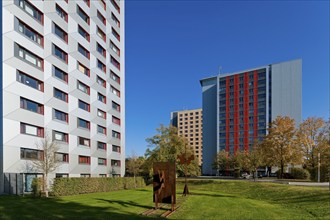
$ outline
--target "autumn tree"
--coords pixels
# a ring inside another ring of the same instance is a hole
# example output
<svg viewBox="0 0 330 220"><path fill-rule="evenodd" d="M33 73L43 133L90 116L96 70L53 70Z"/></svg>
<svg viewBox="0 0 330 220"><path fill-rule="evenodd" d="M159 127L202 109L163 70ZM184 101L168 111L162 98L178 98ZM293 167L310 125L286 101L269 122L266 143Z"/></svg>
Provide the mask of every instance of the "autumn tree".
<svg viewBox="0 0 330 220"><path fill-rule="evenodd" d="M328 155L330 150L329 139L329 122L325 122L322 118L309 117L300 124L298 132L298 140L301 146L303 151L304 161L304 167L310 171L312 179L316 179L316 172L318 164L318 154L320 154L322 163L322 169L329 166L328 161L330 161L330 157Z"/></svg>
<svg viewBox="0 0 330 220"><path fill-rule="evenodd" d="M35 169L43 174L43 186L46 198L47 196L48 198L49 189L48 178L50 173L54 172L60 165L61 160L60 159L56 154L59 150L60 147L57 142L52 140L48 133L46 133L44 138L42 139L38 142L36 144L37 149L43 152L43 157L39 160L33 160L32 163Z"/></svg>
<svg viewBox="0 0 330 220"><path fill-rule="evenodd" d="M160 128L157 128L157 134L150 138L146 139L149 144L145 154L146 158L146 163L148 166L151 175L152 169L152 162L166 162L168 161L173 162L177 162L176 165L177 172L180 176L184 174L184 165L178 164L178 156L186 151L188 155L194 155L193 151L186 139L182 137L177 134L177 128L172 126L169 127L161 125ZM200 169L196 158L188 165L187 170L188 175L200 175Z"/></svg>
<svg viewBox="0 0 330 220"><path fill-rule="evenodd" d="M229 152L228 152L224 150L220 150L215 157L213 164L213 168L217 170L217 172L222 172L222 173L226 171L229 166L230 157Z"/></svg>
<svg viewBox="0 0 330 220"><path fill-rule="evenodd" d="M249 151L244 152L243 162L242 163L244 168L249 170L250 172L254 173L254 179L257 175L257 171L260 166L263 165L262 154L260 144L256 139L253 145L253 148Z"/></svg>
<svg viewBox="0 0 330 220"><path fill-rule="evenodd" d="M301 164L302 160L302 153L299 144L297 143L296 134L295 121L289 117L285 116L278 116L270 125L268 129L269 133L265 137L263 142L261 145L261 150L265 163L274 166L280 167L281 179L284 171L284 167L288 164Z"/></svg>
<svg viewBox="0 0 330 220"><path fill-rule="evenodd" d="M140 174L142 171L142 166L145 160L144 157L138 157L134 152L130 157L126 159L125 166L126 164L126 170L127 174L129 174L133 175L134 179L134 185L136 189L136 176L140 175Z"/></svg>

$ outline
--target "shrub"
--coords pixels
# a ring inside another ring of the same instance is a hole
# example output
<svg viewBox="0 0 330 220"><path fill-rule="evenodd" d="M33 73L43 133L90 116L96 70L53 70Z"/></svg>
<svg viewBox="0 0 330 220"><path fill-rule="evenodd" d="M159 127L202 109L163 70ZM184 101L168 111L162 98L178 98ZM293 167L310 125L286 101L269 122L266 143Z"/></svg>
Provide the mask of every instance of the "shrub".
<svg viewBox="0 0 330 220"><path fill-rule="evenodd" d="M310 179L310 174L307 170L300 168L291 168L291 175L293 179Z"/></svg>
<svg viewBox="0 0 330 220"><path fill-rule="evenodd" d="M321 182L325 182L329 181L329 171L328 167L327 167L323 165L321 165L320 169L320 173L321 175L320 180ZM311 180L313 181L317 181L318 179L318 167L314 167L316 168L309 169L309 171L311 175Z"/></svg>
<svg viewBox="0 0 330 220"><path fill-rule="evenodd" d="M106 192L127 189L133 189L135 184L134 183L134 177L111 177L105 178L95 177L93 178L55 178L52 190L55 196L60 196L73 195L89 193L102 192ZM145 183L142 177L136 177L136 184L137 188L145 187Z"/></svg>
<svg viewBox="0 0 330 220"><path fill-rule="evenodd" d="M32 181L31 188L32 186L32 192L35 197L40 196L41 196L42 189L43 185L43 179L41 178L34 178Z"/></svg>

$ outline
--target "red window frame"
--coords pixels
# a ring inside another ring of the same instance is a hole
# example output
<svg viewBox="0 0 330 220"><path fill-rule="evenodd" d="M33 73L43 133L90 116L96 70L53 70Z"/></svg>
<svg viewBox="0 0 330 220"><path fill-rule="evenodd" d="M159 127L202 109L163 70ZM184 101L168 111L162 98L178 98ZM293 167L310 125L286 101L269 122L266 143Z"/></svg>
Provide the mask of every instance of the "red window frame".
<svg viewBox="0 0 330 220"><path fill-rule="evenodd" d="M112 86L111 85L111 89L115 91L116 91L118 97L120 97L120 91L116 89Z"/></svg>
<svg viewBox="0 0 330 220"><path fill-rule="evenodd" d="M56 98L58 97L55 97L55 90L57 90L64 94L65 100L59 99L62 101L66 101L64 102L68 103L68 93L64 92L61 90L55 87L54 88L54 93L53 97Z"/></svg>
<svg viewBox="0 0 330 220"><path fill-rule="evenodd" d="M27 110L28 110L26 106L25 102L28 101L32 102L38 105L38 107L37 112L34 112L42 115L44 115L44 105L41 104L36 102L29 99L23 98L25 97L20 97L20 108Z"/></svg>
<svg viewBox="0 0 330 220"><path fill-rule="evenodd" d="M78 61L77 62L78 68L79 66L79 65L83 67L87 72L86 73L82 73L85 75L89 77L90 77L90 69L86 67L86 66L82 64ZM79 69L80 68L77 69L81 72Z"/></svg>
<svg viewBox="0 0 330 220"><path fill-rule="evenodd" d="M78 12L77 12L80 18L85 21L89 26L90 24L90 18L86 12L78 6L77 7ZM79 14L79 11L84 15L87 17L87 22L82 18L81 17Z"/></svg>
<svg viewBox="0 0 330 220"><path fill-rule="evenodd" d="M79 108L86 111L90 112L90 104L87 103L79 99L78 100L78 108ZM83 109L79 107L79 102L80 102L87 106L87 109Z"/></svg>
<svg viewBox="0 0 330 220"><path fill-rule="evenodd" d="M67 53L61 49L61 48L54 44L53 43L54 47L54 50L58 49L56 50L59 50L63 55L64 53L64 57L65 59L64 60L59 57L55 55L55 50L53 55L58 58L65 62L67 65L68 63L68 53Z"/></svg>
<svg viewBox="0 0 330 220"><path fill-rule="evenodd" d="M111 0L111 2L114 7L118 12L119 14L120 12L120 8L117 3L113 0Z"/></svg>
<svg viewBox="0 0 330 220"><path fill-rule="evenodd" d="M106 42L106 35L97 25L97 32L101 34L102 36L103 41Z"/></svg>
<svg viewBox="0 0 330 220"><path fill-rule="evenodd" d="M91 147L91 140L90 139L78 136L78 145L86 146L87 147ZM88 145L85 145L84 143L86 139L88 141ZM84 144L81 144L82 143Z"/></svg>
<svg viewBox="0 0 330 220"><path fill-rule="evenodd" d="M106 73L106 65L98 59L97 58L98 66L99 68L99 62L101 64L102 68L101 70L105 73Z"/></svg>
<svg viewBox="0 0 330 220"><path fill-rule="evenodd" d="M57 111L63 114L64 114L66 123L68 123L69 117L68 113L61 111L57 109L54 109L54 111ZM62 121L61 119L60 121ZM56 118L55 117L55 119L56 119Z"/></svg>
<svg viewBox="0 0 330 220"><path fill-rule="evenodd" d="M107 150L107 144L103 142L98 141L97 144L97 149L103 150ZM102 144L103 146L103 148L99 148L99 144Z"/></svg>
<svg viewBox="0 0 330 220"><path fill-rule="evenodd" d="M90 59L90 52L84 47L82 45L78 43L78 52L88 59ZM79 48L83 49L83 50L85 54L81 53L79 50ZM87 56L85 56L86 53Z"/></svg>
<svg viewBox="0 0 330 220"><path fill-rule="evenodd" d="M112 102L113 106L112 104L112 109L117 110L119 113L120 111L120 105L117 103L113 101ZM114 108L114 103L117 107L118 105L118 108Z"/></svg>
<svg viewBox="0 0 330 220"><path fill-rule="evenodd" d="M112 28L112 33L117 40L120 41L120 36L114 28Z"/></svg>
<svg viewBox="0 0 330 220"><path fill-rule="evenodd" d="M102 134L107 135L107 128L102 126L98 125L98 128L97 129L101 128L104 132L100 132L97 130L98 133Z"/></svg>
<svg viewBox="0 0 330 220"><path fill-rule="evenodd" d="M106 158L98 158L98 165L105 166L107 165L107 159ZM105 162L102 164L99 163L99 162L100 159L103 161Z"/></svg>
<svg viewBox="0 0 330 220"><path fill-rule="evenodd" d="M78 80L77 79L78 85L79 87L79 83L83 85L87 88L87 94L90 95L90 87L87 85ZM79 89L78 88L78 90L79 90ZM81 90L80 89L80 91L81 91ZM82 92L83 92L83 91L82 90Z"/></svg>
<svg viewBox="0 0 330 220"><path fill-rule="evenodd" d="M53 22L54 24L54 32L55 32L55 28L57 28L61 30L64 34L64 38L65 39L61 38L62 39L67 43L68 43L68 36L67 32L63 30L60 26ZM53 34L57 35L55 33Z"/></svg>
<svg viewBox="0 0 330 220"><path fill-rule="evenodd" d="M98 93L98 97L100 96L103 97L104 102L100 100L99 99L99 97L98 100L99 102L100 101L105 104L107 103L106 100L106 96L100 93Z"/></svg>
<svg viewBox="0 0 330 220"><path fill-rule="evenodd" d="M116 145L112 145L112 151L114 152L121 153L121 147ZM118 151L116 150L114 150L114 148L119 149Z"/></svg>
<svg viewBox="0 0 330 220"><path fill-rule="evenodd" d="M64 17L64 19L67 23L68 21L68 13L61 7L57 4L55 4L55 8L58 8L62 13L63 11Z"/></svg>
<svg viewBox="0 0 330 220"><path fill-rule="evenodd" d="M117 52L117 53L112 49L120 58L120 50L110 39L110 48L112 46L116 48Z"/></svg>
<svg viewBox="0 0 330 220"><path fill-rule="evenodd" d="M30 78L31 78L36 81L37 81L40 86L40 90L38 89L36 90L43 92L44 92L44 83L41 81L29 75L24 72L23 72L20 70L18 70L18 74L24 75L29 77ZM18 79L17 80L19 83ZM21 81L20 83L22 83ZM24 85L26 85L25 83Z"/></svg>
<svg viewBox="0 0 330 220"><path fill-rule="evenodd" d="M97 9L97 17L100 19L98 20L102 20L101 21L105 26L106 24L106 19Z"/></svg>
<svg viewBox="0 0 330 220"><path fill-rule="evenodd" d="M34 125L21 122L20 125L20 133L23 134L30 135L32 134L26 134L26 129L25 127L26 125L36 127L37 129L37 134L36 136L38 137L42 137L43 139L44 135L44 128L42 127L36 126ZM33 136L34 136L36 135L32 135Z"/></svg>
<svg viewBox="0 0 330 220"><path fill-rule="evenodd" d="M107 116L106 112L99 109L97 110L101 112L104 114L104 117L98 116L104 119L108 118L107 117Z"/></svg>
<svg viewBox="0 0 330 220"><path fill-rule="evenodd" d="M120 126L121 125L121 121L120 118L118 118L114 116L112 116L112 121L115 125L116 124Z"/></svg>
<svg viewBox="0 0 330 220"><path fill-rule="evenodd" d="M78 163L81 164L86 164L90 165L90 157L89 156L85 156L79 155L78 158Z"/></svg>
<svg viewBox="0 0 330 220"><path fill-rule="evenodd" d="M120 28L120 22L118 18L112 13L111 14L112 18L114 21L115 19L118 24L117 26Z"/></svg>
<svg viewBox="0 0 330 220"><path fill-rule="evenodd" d="M111 79L112 79L119 84L120 84L120 77L112 71L110 71L110 75ZM113 75L116 79L116 80L112 77Z"/></svg>
<svg viewBox="0 0 330 220"><path fill-rule="evenodd" d="M97 79L96 79L98 82L98 79L101 79L102 83L102 85L105 89L106 87L106 80L105 80L99 76L97 75L96 74Z"/></svg>
<svg viewBox="0 0 330 220"><path fill-rule="evenodd" d="M120 65L119 61L118 61L113 57L111 55L110 61L119 71L120 69Z"/></svg>
<svg viewBox="0 0 330 220"><path fill-rule="evenodd" d="M76 119L78 120L78 127L80 127L79 124L79 120L85 121L86 123L87 128L86 129L90 130L90 122L84 119L80 118ZM86 127L82 127L80 128L84 128Z"/></svg>
<svg viewBox="0 0 330 220"><path fill-rule="evenodd" d="M90 35L84 28L79 25L78 26L78 32L79 34L79 29L80 29L85 33L87 38L86 38L82 36L82 37L88 41L89 43L90 41Z"/></svg>

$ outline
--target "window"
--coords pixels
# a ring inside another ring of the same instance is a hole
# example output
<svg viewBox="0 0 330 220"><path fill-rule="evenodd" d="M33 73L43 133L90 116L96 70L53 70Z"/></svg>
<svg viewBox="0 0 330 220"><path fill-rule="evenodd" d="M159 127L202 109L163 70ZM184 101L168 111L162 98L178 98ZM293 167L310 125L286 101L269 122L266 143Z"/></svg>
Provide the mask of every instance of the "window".
<svg viewBox="0 0 330 220"><path fill-rule="evenodd" d="M68 102L68 94L54 87L54 97L59 99L65 102Z"/></svg>
<svg viewBox="0 0 330 220"><path fill-rule="evenodd" d="M43 36L38 33L34 30L24 23L22 21L18 20L19 21L18 28L19 32L20 32L33 41L41 46L43 46L44 43Z"/></svg>
<svg viewBox="0 0 330 220"><path fill-rule="evenodd" d="M78 100L78 106L79 108L84 110L90 112L90 104L87 103L80 100Z"/></svg>
<svg viewBox="0 0 330 220"><path fill-rule="evenodd" d="M102 111L103 110L98 109L97 113L98 117L100 117L104 119L106 119L106 112Z"/></svg>
<svg viewBox="0 0 330 220"><path fill-rule="evenodd" d="M42 114L44 114L44 107L43 105L33 101L26 99L22 97L20 99L20 107L27 110L37 113Z"/></svg>
<svg viewBox="0 0 330 220"><path fill-rule="evenodd" d="M112 101L112 109L113 109L120 112L120 105L115 102Z"/></svg>
<svg viewBox="0 0 330 220"><path fill-rule="evenodd" d="M53 54L60 59L67 63L68 63L68 56L66 52L65 52L57 46L53 44Z"/></svg>
<svg viewBox="0 0 330 220"><path fill-rule="evenodd" d="M101 61L97 59L97 65L100 70L104 72L106 72L106 65L101 62Z"/></svg>
<svg viewBox="0 0 330 220"><path fill-rule="evenodd" d="M90 24L90 20L88 15L78 6L77 7L77 12L80 17L89 25Z"/></svg>
<svg viewBox="0 0 330 220"><path fill-rule="evenodd" d="M85 31L79 24L78 26L78 33L89 42L90 40L90 36L87 31Z"/></svg>
<svg viewBox="0 0 330 220"><path fill-rule="evenodd" d="M111 18L113 21L117 26L118 27L120 28L120 22L112 12L111 14Z"/></svg>
<svg viewBox="0 0 330 220"><path fill-rule="evenodd" d="M77 62L78 66L78 68L77 66L78 70L84 74L89 77L90 75L90 71L87 67L83 65L79 62Z"/></svg>
<svg viewBox="0 0 330 220"><path fill-rule="evenodd" d="M102 150L106 150L106 143L100 142L98 140L97 144L97 148Z"/></svg>
<svg viewBox="0 0 330 220"><path fill-rule="evenodd" d="M20 126L21 134L26 134L40 137L44 137L44 128L28 124L24 123L21 123Z"/></svg>
<svg viewBox="0 0 330 220"><path fill-rule="evenodd" d="M106 9L106 4L104 0L99 0L99 2L102 6L104 9L105 11Z"/></svg>
<svg viewBox="0 0 330 220"><path fill-rule="evenodd" d="M78 49L79 53L86 57L88 59L90 59L90 55L89 51L79 44L78 45Z"/></svg>
<svg viewBox="0 0 330 220"><path fill-rule="evenodd" d="M111 166L116 166L120 167L121 165L121 161L119 160L111 160Z"/></svg>
<svg viewBox="0 0 330 220"><path fill-rule="evenodd" d="M120 97L120 91L111 86L110 91L117 96Z"/></svg>
<svg viewBox="0 0 330 220"><path fill-rule="evenodd" d="M33 88L43 92L44 87L42 82L20 71L18 71L17 76L17 81L26 85Z"/></svg>
<svg viewBox="0 0 330 220"><path fill-rule="evenodd" d="M111 40L110 42L110 47L119 57L120 55L120 50Z"/></svg>
<svg viewBox="0 0 330 220"><path fill-rule="evenodd" d="M121 123L119 118L112 116L112 122L115 124L120 125Z"/></svg>
<svg viewBox="0 0 330 220"><path fill-rule="evenodd" d="M28 1L24 0L19 0L18 3L19 3L19 7L20 7L27 13L33 17L37 20L42 24L43 24L43 13L41 12L34 6Z"/></svg>
<svg viewBox="0 0 330 220"><path fill-rule="evenodd" d="M98 11L97 12L97 16L100 21L105 25L106 25L106 20L104 16Z"/></svg>
<svg viewBox="0 0 330 220"><path fill-rule="evenodd" d="M122 138L121 137L120 133L115 131L112 131L112 137L118 139Z"/></svg>
<svg viewBox="0 0 330 220"><path fill-rule="evenodd" d="M79 90L89 95L90 94L90 90L89 86L86 85L79 81L78 82L78 87L77 85L78 90Z"/></svg>
<svg viewBox="0 0 330 220"><path fill-rule="evenodd" d="M113 145L112 147L112 151L115 152L116 152L120 153L121 151L121 150L120 146Z"/></svg>
<svg viewBox="0 0 330 220"><path fill-rule="evenodd" d="M112 79L119 84L120 84L120 77L114 73L115 72L110 71L110 78Z"/></svg>
<svg viewBox="0 0 330 220"><path fill-rule="evenodd" d="M68 139L68 135L69 134L65 133L59 131L55 131L54 129L53 134L53 140L60 141L68 143L69 141Z"/></svg>
<svg viewBox="0 0 330 220"><path fill-rule="evenodd" d="M56 35L67 43L68 41L68 34L62 29L57 25L54 23L54 31L55 35Z"/></svg>
<svg viewBox="0 0 330 220"><path fill-rule="evenodd" d="M80 177L87 178L91 177L90 176L90 174L80 174Z"/></svg>
<svg viewBox="0 0 330 220"><path fill-rule="evenodd" d="M99 174L99 177L107 177L107 174Z"/></svg>
<svg viewBox="0 0 330 220"><path fill-rule="evenodd" d="M61 7L56 4L56 13L66 22L68 22L68 15Z"/></svg>
<svg viewBox="0 0 330 220"><path fill-rule="evenodd" d="M106 104L106 97L103 95L99 93L98 94L98 100Z"/></svg>
<svg viewBox="0 0 330 220"><path fill-rule="evenodd" d="M106 51L98 42L97 44L97 51L104 57L106 57Z"/></svg>
<svg viewBox="0 0 330 220"><path fill-rule="evenodd" d="M97 28L97 35L102 39L105 41L106 41L106 36L104 32L98 27Z"/></svg>
<svg viewBox="0 0 330 220"><path fill-rule="evenodd" d="M88 156L83 156L79 155L78 158L79 165L80 164L90 164L90 157ZM81 177L90 177L90 175L88 174L81 174ZM86 176L87 175L89 176Z"/></svg>
<svg viewBox="0 0 330 220"><path fill-rule="evenodd" d="M67 123L68 121L68 114L64 112L60 111L56 109L53 109L54 113L54 117L53 118L58 120L63 121Z"/></svg>
<svg viewBox="0 0 330 220"><path fill-rule="evenodd" d="M90 7L90 0L82 0L88 5L86 6Z"/></svg>
<svg viewBox="0 0 330 220"><path fill-rule="evenodd" d="M107 133L107 131L105 127L98 125L97 127L97 131L98 133L106 135Z"/></svg>
<svg viewBox="0 0 330 220"><path fill-rule="evenodd" d="M24 148L19 149L21 150L21 159L36 160L42 160L44 159L43 155L43 151L39 150Z"/></svg>
<svg viewBox="0 0 330 220"><path fill-rule="evenodd" d="M54 72L54 76L59 79L67 83L68 83L68 74L66 73L62 70L57 67L53 66Z"/></svg>
<svg viewBox="0 0 330 220"><path fill-rule="evenodd" d="M118 69L120 70L120 64L116 59L111 56L110 58L110 62Z"/></svg>
<svg viewBox="0 0 330 220"><path fill-rule="evenodd" d="M88 129L89 131L90 127L90 122L80 118L78 118L78 127Z"/></svg>
<svg viewBox="0 0 330 220"><path fill-rule="evenodd" d="M22 59L35 66L39 68L39 69L43 69L43 59L42 59L36 55L27 50L19 45L16 46L18 47L17 51L15 50L16 53L15 54L16 56L21 58Z"/></svg>
<svg viewBox="0 0 330 220"><path fill-rule="evenodd" d="M68 178L69 176L69 174L61 173L56 173L55 178Z"/></svg>
<svg viewBox="0 0 330 220"><path fill-rule="evenodd" d="M98 84L105 88L106 88L106 81L100 77L98 75L96 80Z"/></svg>
<svg viewBox="0 0 330 220"><path fill-rule="evenodd" d="M111 2L114 7L118 12L119 14L120 12L120 8L116 2L114 1L116 0L111 0Z"/></svg>
<svg viewBox="0 0 330 220"><path fill-rule="evenodd" d="M120 41L120 36L112 27L112 33L115 38L119 41Z"/></svg>
<svg viewBox="0 0 330 220"><path fill-rule="evenodd" d="M84 146L90 147L90 139L89 139L82 137L78 137L78 144Z"/></svg>
<svg viewBox="0 0 330 220"><path fill-rule="evenodd" d="M69 161L69 155L66 153L55 153L55 155L56 159L60 162L63 162L68 163Z"/></svg>
<svg viewBox="0 0 330 220"><path fill-rule="evenodd" d="M107 160L103 158L98 158L98 165L102 165L106 166L107 164Z"/></svg>

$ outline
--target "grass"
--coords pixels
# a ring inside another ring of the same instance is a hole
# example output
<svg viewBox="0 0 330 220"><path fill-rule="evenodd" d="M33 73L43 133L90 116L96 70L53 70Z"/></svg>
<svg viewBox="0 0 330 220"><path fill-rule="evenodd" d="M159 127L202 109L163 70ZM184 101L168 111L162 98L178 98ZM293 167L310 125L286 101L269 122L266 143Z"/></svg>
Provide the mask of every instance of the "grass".
<svg viewBox="0 0 330 220"><path fill-rule="evenodd" d="M218 180L189 180L189 189L191 194L187 198L178 210L170 216L170 219L330 219L330 193L327 188L303 187L261 182ZM37 198L27 197L5 196L0 196L0 219L88 219L154 219L149 217L142 216L139 214L153 207L152 198L152 187L146 187L145 189L127 190L105 193L99 193L53 198ZM183 183L179 181L177 187L178 191L177 197L180 197L183 189Z"/></svg>

